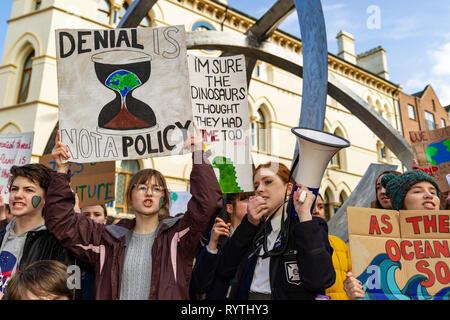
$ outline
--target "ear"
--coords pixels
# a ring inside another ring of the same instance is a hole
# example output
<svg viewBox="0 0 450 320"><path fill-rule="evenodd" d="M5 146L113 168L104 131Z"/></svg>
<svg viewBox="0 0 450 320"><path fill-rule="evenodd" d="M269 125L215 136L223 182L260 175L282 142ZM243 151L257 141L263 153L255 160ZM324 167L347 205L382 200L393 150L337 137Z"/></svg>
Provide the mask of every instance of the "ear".
<svg viewBox="0 0 450 320"><path fill-rule="evenodd" d="M229 216L230 215L233 213L233 205L231 204L226 204L226 210Z"/></svg>

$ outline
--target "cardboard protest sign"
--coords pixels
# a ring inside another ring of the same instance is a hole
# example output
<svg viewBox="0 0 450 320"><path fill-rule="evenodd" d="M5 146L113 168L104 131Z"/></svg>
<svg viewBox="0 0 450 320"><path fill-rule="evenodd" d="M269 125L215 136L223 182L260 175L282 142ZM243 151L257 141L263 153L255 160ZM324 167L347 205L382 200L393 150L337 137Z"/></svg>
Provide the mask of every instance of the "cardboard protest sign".
<svg viewBox="0 0 450 320"><path fill-rule="evenodd" d="M13 165L21 166L30 163L32 152L32 147L34 135L34 132L26 132L28 133L12 134L0 135L0 195L2 195L6 203L9 203L9 191L8 180L10 176L10 170Z"/></svg>
<svg viewBox="0 0 450 320"><path fill-rule="evenodd" d="M414 157L418 161L419 169L434 177L440 188L442 193L450 190L450 126L446 127L430 131L410 131L410 136Z"/></svg>
<svg viewBox="0 0 450 320"><path fill-rule="evenodd" d="M70 184L73 191L77 193L79 200L79 204L80 208L91 205L103 204L115 200L115 161L107 161L109 162L89 163L69 163L69 169L71 173L71 180ZM41 157L39 162L54 170L56 165L50 154Z"/></svg>
<svg viewBox="0 0 450 320"><path fill-rule="evenodd" d="M183 143L192 131L192 112L189 95L189 81L186 57L184 26L168 26L170 27L152 28L93 30L56 30L57 68L59 108L59 123L62 142L68 146L72 160L81 163L126 159L134 159L185 153L190 151L183 148Z"/></svg>
<svg viewBox="0 0 450 320"><path fill-rule="evenodd" d="M180 213L185 213L187 210L187 205L192 196L190 192L186 191L172 191L174 192L170 192L170 209L169 211L171 216L175 216Z"/></svg>
<svg viewBox="0 0 450 320"><path fill-rule="evenodd" d="M191 90L192 108L194 120L202 132L204 149L210 152L209 159L216 173L221 189L223 193L233 193L253 191L251 146L248 134L250 130L247 95L247 87L245 61L244 55L221 57L202 57L189 55L188 59Z"/></svg>
<svg viewBox="0 0 450 320"><path fill-rule="evenodd" d="M378 209L349 207L347 210L348 220L349 242L352 266L352 272L363 284L366 300L450 300L450 211L409 210L398 211Z"/></svg>

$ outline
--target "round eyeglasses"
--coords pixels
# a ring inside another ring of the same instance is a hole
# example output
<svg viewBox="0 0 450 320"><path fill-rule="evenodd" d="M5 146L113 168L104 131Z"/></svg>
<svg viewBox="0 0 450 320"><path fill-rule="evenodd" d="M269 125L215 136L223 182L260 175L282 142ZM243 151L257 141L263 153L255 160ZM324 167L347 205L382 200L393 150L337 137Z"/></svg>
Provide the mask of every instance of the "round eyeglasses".
<svg viewBox="0 0 450 320"><path fill-rule="evenodd" d="M143 194L147 194L149 189L150 189L152 194L160 194L164 192L165 188L164 188L161 186L156 185L150 186L145 185L147 184L138 184L136 187L137 191Z"/></svg>

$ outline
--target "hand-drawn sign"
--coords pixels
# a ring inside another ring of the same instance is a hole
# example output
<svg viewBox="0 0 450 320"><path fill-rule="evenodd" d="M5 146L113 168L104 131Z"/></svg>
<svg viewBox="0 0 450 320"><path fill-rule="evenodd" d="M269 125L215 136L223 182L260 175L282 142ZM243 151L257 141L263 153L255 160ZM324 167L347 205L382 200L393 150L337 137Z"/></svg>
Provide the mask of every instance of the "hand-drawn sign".
<svg viewBox="0 0 450 320"><path fill-rule="evenodd" d="M349 241L352 265L352 273L361 281L365 291L365 300L450 300L450 247L449 210L403 210L399 211L350 207L347 210L348 221Z"/></svg>
<svg viewBox="0 0 450 320"><path fill-rule="evenodd" d="M212 58L214 57L202 57L190 55L188 59L191 90L192 108L194 119L202 133L204 149L212 154L208 157L216 173L222 193L235 193L253 191L252 163L250 137L250 129L247 96L247 89L245 59L243 55Z"/></svg>
<svg viewBox="0 0 450 320"><path fill-rule="evenodd" d="M0 135L0 195L2 195L6 203L9 203L9 191L8 180L10 176L10 168L14 165L24 165L30 163L34 134L34 132L26 132L28 133L14 134L10 134Z"/></svg>
<svg viewBox="0 0 450 320"><path fill-rule="evenodd" d="M107 203L115 199L115 161L107 161L109 162L89 163L69 163L69 169L71 173L71 180L70 184L73 191L78 195L80 208L87 206ZM56 165L51 155L50 154L41 156L39 162L54 170Z"/></svg>
<svg viewBox="0 0 450 320"><path fill-rule="evenodd" d="M170 26L158 28L123 29L103 30L56 30L56 37L59 110L59 121L62 142L68 146L72 161L82 163L126 159L134 159L185 153L191 151L183 148L183 143L192 131L192 115L189 94L189 79L187 67L184 26Z"/></svg>
<svg viewBox="0 0 450 320"><path fill-rule="evenodd" d="M450 169L450 126L447 127L429 131L411 131L409 134L415 159L418 161L419 169L434 177L440 188L442 193L450 190L450 179L449 175Z"/></svg>

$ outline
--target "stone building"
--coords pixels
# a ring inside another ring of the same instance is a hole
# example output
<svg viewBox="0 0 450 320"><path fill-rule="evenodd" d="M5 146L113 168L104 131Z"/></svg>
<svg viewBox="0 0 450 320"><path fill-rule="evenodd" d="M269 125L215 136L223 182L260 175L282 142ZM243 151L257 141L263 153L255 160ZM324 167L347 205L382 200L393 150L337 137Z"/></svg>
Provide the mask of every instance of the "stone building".
<svg viewBox="0 0 450 320"><path fill-rule="evenodd" d="M0 82L6 85L0 87L0 134L35 131L32 161L37 161L42 154L58 119L58 102L56 69L55 30L63 28L88 29L115 28L133 0L14 0L0 67ZM248 97L252 136L253 158L256 165L269 160L279 160L290 167L296 140L289 129L298 125L302 93L302 79L262 61L258 61L252 75ZM327 203L327 211L329 218L351 193L370 164L378 162L398 165L402 171L401 163L374 133L356 117L334 99L328 96L324 130L341 136L350 141L352 146L341 151L333 158L324 175L321 191ZM359 55L355 53L353 36L343 31L337 35L339 53L328 55L329 72L371 105L378 112L401 134L402 130L398 101L401 86L390 81L384 49L379 47ZM199 30L213 30L243 34L257 19L228 6L226 0L159 0L140 24L140 27L176 25L184 25L187 32ZM122 195L131 175L139 169L150 167L159 169L166 177L171 190L178 191L188 190L191 166L190 155L185 155L181 166L179 157L176 162L170 157L122 161L116 162L116 201L112 205L117 213L128 212ZM267 40L296 54L302 62L302 40L277 29ZM218 56L221 52L208 50L190 50L189 54Z"/></svg>

